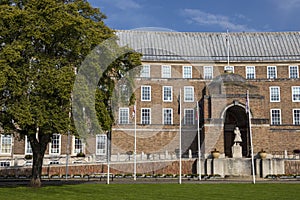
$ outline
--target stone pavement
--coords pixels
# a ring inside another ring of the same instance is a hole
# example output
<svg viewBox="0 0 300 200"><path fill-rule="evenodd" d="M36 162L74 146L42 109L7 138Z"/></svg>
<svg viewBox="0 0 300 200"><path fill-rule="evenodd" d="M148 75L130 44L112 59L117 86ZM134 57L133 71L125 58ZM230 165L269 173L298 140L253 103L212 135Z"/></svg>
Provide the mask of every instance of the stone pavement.
<svg viewBox="0 0 300 200"><path fill-rule="evenodd" d="M137 178L136 181L131 178L115 178L112 180L110 180L110 184L178 184L178 178ZM247 184L252 183L252 179L246 178L238 178L214 179L202 180L183 178L182 180L182 184L232 184L230 183L239 184ZM56 180L42 180L42 186L56 185L75 184L107 184L107 180L105 179L98 180L94 179L89 180L77 179L79 180L71 179L60 179ZM20 180L18 179L4 179L0 181L0 187L9 187L24 186L28 186L29 182L29 179ZM295 183L300 183L300 180L295 180L289 179L291 180L275 179L262 179L260 178L255 180L257 184L276 183L288 183L286 184Z"/></svg>

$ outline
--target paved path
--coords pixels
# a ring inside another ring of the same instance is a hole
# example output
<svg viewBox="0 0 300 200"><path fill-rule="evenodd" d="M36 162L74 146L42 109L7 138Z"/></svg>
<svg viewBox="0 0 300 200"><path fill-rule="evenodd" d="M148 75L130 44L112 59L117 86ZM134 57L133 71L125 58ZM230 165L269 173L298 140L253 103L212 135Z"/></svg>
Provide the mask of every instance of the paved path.
<svg viewBox="0 0 300 200"><path fill-rule="evenodd" d="M178 179L172 178L174 179L168 178L137 178L136 182L133 179L125 178L114 178L114 181L110 180L110 184L178 184ZM203 180L200 181L198 180L184 178L182 180L182 184L228 184L232 183L239 184L245 184L252 183L252 179L225 179ZM74 184L106 184L106 179L96 180L97 179L87 180L82 179L78 180L70 179L69 180L63 179L57 180L43 180L42 183L43 186L55 185ZM22 180L14 179L4 179L0 181L0 187L6 187L25 186L29 186L29 180L27 179ZM293 183L300 183L300 180L296 180L268 179L257 179L256 182L257 184L276 183L288 183L286 184Z"/></svg>

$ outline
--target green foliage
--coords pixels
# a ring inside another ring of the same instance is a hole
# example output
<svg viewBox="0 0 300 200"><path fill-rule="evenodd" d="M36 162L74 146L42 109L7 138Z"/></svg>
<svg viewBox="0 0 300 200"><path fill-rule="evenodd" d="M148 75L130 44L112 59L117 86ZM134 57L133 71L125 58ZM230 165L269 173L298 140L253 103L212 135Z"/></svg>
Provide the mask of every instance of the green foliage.
<svg viewBox="0 0 300 200"><path fill-rule="evenodd" d="M97 9L92 8L86 1L82 0L75 1L33 0L27 1L1 1L0 16L1 14L0 27L1 36L0 39L0 75L1 79L0 86L0 93L10 94L0 99L0 103L6 107L5 118L5 122L3 116L1 122L8 131L14 126L9 123L12 119L17 126L15 130L23 130L22 133L27 134L39 127L40 131L44 133L65 133L70 125L70 121L69 117L71 93L75 77L74 72L74 68L78 68L85 57L94 47L104 40L113 36L113 31L103 24L102 20L105 16Z"/></svg>
<svg viewBox="0 0 300 200"><path fill-rule="evenodd" d="M35 154L40 153L44 154L45 147L50 140L53 133L65 134L69 129L75 135L74 122L70 117L71 107L72 91L76 76L74 72L79 70L82 63L90 52L97 46L110 38L115 41L114 31L105 25L103 21L105 17L98 9L94 8L85 0L0 0L0 102L0 126L8 133L16 132L22 135L34 135L29 137L33 150L33 163L35 164ZM120 79L116 73L126 73L139 64L140 55L131 52L127 53L118 57L106 70L101 72L104 77L97 81L98 89L95 93L96 101L97 120L103 130L109 130L113 121L111 111L107 109L112 92L116 81ZM92 70L101 71L95 59ZM114 41L114 51L123 51ZM106 58L113 57L116 52L111 52ZM37 132L39 137L33 137Z"/></svg>

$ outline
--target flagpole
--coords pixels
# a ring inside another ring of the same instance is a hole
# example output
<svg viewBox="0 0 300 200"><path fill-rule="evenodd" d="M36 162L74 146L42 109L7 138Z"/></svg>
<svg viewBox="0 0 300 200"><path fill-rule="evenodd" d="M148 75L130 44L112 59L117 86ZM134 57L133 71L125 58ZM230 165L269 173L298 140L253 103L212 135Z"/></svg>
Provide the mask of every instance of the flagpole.
<svg viewBox="0 0 300 200"><path fill-rule="evenodd" d="M182 160L181 156L182 158L181 153L182 153L181 140L182 139L181 136L182 135L181 130L182 123L181 120L182 122L181 102L181 90L180 88L179 97L179 111L180 115L179 120L180 125L179 132L179 184L183 183L182 182Z"/></svg>
<svg viewBox="0 0 300 200"><path fill-rule="evenodd" d="M252 136L251 121L250 107L249 96L249 90L247 90L247 96L246 111L248 113L249 127L250 142L251 150L251 158L252 170L253 180L253 184L255 184L255 176L254 161L253 146Z"/></svg>
<svg viewBox="0 0 300 200"><path fill-rule="evenodd" d="M111 129L108 133L107 131L107 184L110 184L109 176L110 172L110 133Z"/></svg>
<svg viewBox="0 0 300 200"><path fill-rule="evenodd" d="M136 161L137 163L136 156L137 141L136 139L136 103L135 101L134 108L134 116L135 120L134 125L134 180L136 180L136 164L137 166Z"/></svg>
<svg viewBox="0 0 300 200"><path fill-rule="evenodd" d="M200 141L201 143L199 128L199 106L197 101L197 108L196 106L197 110L196 114L197 116L197 127L198 143L198 169L199 175L198 179L201 180L201 146Z"/></svg>
<svg viewBox="0 0 300 200"><path fill-rule="evenodd" d="M227 65L229 68L230 58L230 54L229 53L230 49L229 36L229 32L227 28Z"/></svg>

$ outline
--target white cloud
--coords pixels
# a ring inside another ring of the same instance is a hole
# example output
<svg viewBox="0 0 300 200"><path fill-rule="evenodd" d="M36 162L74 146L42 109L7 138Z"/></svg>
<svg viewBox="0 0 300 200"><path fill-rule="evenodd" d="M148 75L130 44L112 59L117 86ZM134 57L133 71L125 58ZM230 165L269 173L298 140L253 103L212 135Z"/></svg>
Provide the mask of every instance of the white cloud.
<svg viewBox="0 0 300 200"><path fill-rule="evenodd" d="M122 10L134 9L138 9L142 7L142 5L138 3L133 0L108 0L107 3L109 3Z"/></svg>
<svg viewBox="0 0 300 200"><path fill-rule="evenodd" d="M269 0L273 3L280 9L288 12L293 10L298 9L300 8L300 0L271 0L273 1Z"/></svg>
<svg viewBox="0 0 300 200"><path fill-rule="evenodd" d="M213 14L201 11L202 10L194 9L185 9L181 12L188 18L188 23L196 23L200 25L207 26L218 26L224 29L225 30L227 29L231 31L239 31L237 32L244 31L257 31L254 29L250 28L246 25L235 23L234 24L233 20L226 16Z"/></svg>

